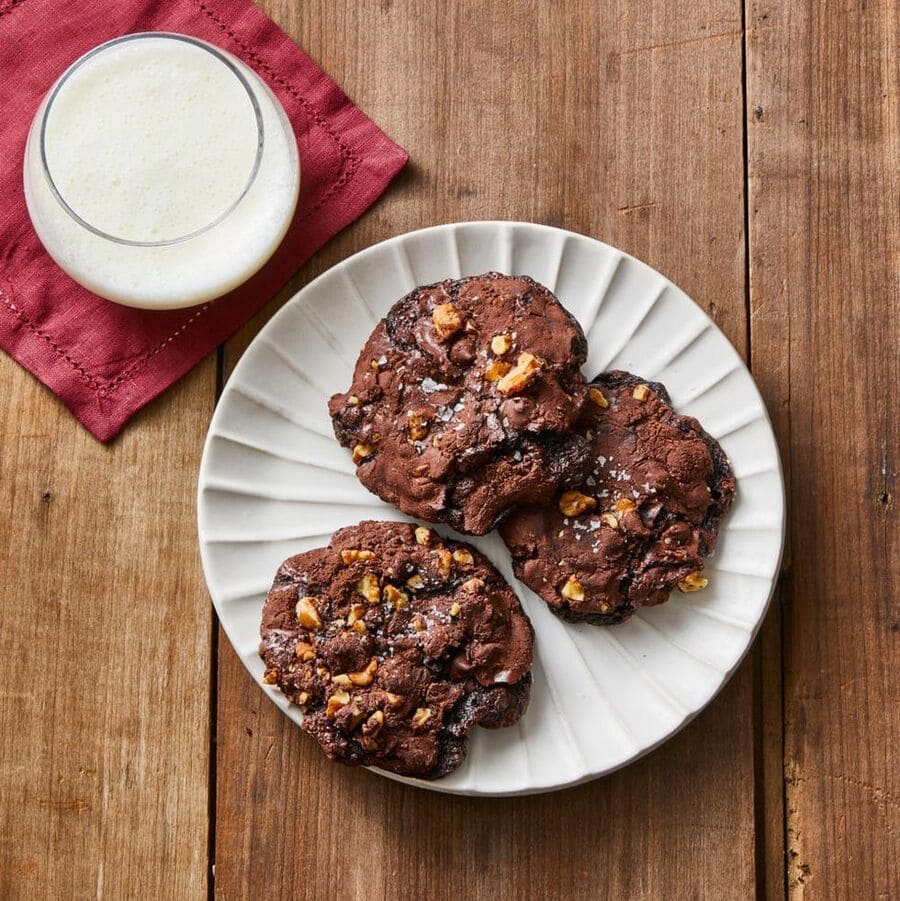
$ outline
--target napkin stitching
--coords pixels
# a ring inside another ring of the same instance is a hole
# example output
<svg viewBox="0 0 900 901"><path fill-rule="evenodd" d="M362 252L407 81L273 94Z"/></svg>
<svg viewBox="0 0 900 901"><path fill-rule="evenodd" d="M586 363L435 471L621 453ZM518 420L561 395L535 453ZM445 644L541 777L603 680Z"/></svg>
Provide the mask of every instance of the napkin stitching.
<svg viewBox="0 0 900 901"><path fill-rule="evenodd" d="M20 5L26 1L24 0L12 0L9 4L2 9L0 9L0 17L1 17L11 11L15 7Z"/></svg>
<svg viewBox="0 0 900 901"><path fill-rule="evenodd" d="M330 126L318 110L298 92L296 88L273 70L270 65L217 16L199 0L194 0L198 9L226 34L262 69L277 83L296 99L311 118L334 142L345 159L346 164L341 174L315 204L303 212L296 221L304 221L356 175L361 160ZM60 358L66 361L78 374L87 387L105 397L111 396L125 381L131 381L148 362L179 336L197 319L210 308L211 304L205 304L180 325L174 332L148 351L114 379L105 383L90 373L61 347L52 337L37 326L23 309L17 306L0 286L0 299L34 334L44 340ZM13 0L9 5L0 10L1 17L26 0Z"/></svg>
<svg viewBox="0 0 900 901"><path fill-rule="evenodd" d="M10 299L4 289L0 286L0 300L36 335L42 339L81 376L83 382L91 389L98 392L101 397L109 397L124 381L128 380L154 356L183 332L186 328L212 305L208 303L196 311L169 336L147 352L143 357L114 379L105 384L89 372L55 342L51 336L42 330L29 318L27 314Z"/></svg>
<svg viewBox="0 0 900 901"><path fill-rule="evenodd" d="M0 286L0 298L7 307L35 334L47 342L56 353L70 364L81 376L83 381L94 390L100 390L100 383L61 348L48 334L44 332L31 321L22 309L16 306L6 293ZM18 0L19 3L25 0Z"/></svg>

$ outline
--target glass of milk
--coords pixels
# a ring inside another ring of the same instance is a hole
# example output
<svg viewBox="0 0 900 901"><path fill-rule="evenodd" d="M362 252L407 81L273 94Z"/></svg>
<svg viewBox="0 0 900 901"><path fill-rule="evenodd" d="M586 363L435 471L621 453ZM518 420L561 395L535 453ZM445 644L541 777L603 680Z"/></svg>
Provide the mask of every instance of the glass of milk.
<svg viewBox="0 0 900 901"><path fill-rule="evenodd" d="M118 303L142 308L169 309L198 304L220 296L247 280L268 260L283 239L296 209L300 179L297 147L291 126L279 101L254 72L228 53L196 38L170 33L136 33L114 39L89 51L64 72L39 107L29 133L24 160L25 197L33 225L49 254L72 278L96 294Z"/></svg>

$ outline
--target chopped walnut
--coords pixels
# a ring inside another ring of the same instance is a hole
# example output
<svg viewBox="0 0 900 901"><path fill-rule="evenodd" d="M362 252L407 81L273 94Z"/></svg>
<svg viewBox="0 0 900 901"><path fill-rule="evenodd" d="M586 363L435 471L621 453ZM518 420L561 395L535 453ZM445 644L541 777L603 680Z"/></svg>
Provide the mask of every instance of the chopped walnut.
<svg viewBox="0 0 900 901"><path fill-rule="evenodd" d="M358 561L365 561L375 559L375 554L371 550L351 549L345 549L340 552L341 559L344 564L349 564Z"/></svg>
<svg viewBox="0 0 900 901"><path fill-rule="evenodd" d="M512 368L510 363L502 361L492 361L485 370L485 379L489 382L495 382L507 375Z"/></svg>
<svg viewBox="0 0 900 901"><path fill-rule="evenodd" d="M371 456L375 449L371 445L360 443L353 447L351 456L353 463L358 464Z"/></svg>
<svg viewBox="0 0 900 901"><path fill-rule="evenodd" d="M366 623L362 620L357 620L351 625L351 629L358 634L366 633L367 629Z"/></svg>
<svg viewBox="0 0 900 901"><path fill-rule="evenodd" d="M609 408L609 403L602 391L595 387L591 387L588 393L591 401L598 406L604 409Z"/></svg>
<svg viewBox="0 0 900 901"><path fill-rule="evenodd" d="M356 622L361 621L365 614L365 607L359 603L355 603L351 605L349 614L347 618L347 624L352 627Z"/></svg>
<svg viewBox="0 0 900 901"><path fill-rule="evenodd" d="M415 529L415 535L417 544L424 546L429 546L431 543L433 535L432 531L428 527L420 526Z"/></svg>
<svg viewBox="0 0 900 901"><path fill-rule="evenodd" d="M432 712L430 708L418 708L412 718L413 724L417 727L422 727L432 717Z"/></svg>
<svg viewBox="0 0 900 901"><path fill-rule="evenodd" d="M636 505L634 501L628 498L623 497L615 502L613 509L618 514L623 514L636 509Z"/></svg>
<svg viewBox="0 0 900 901"><path fill-rule="evenodd" d="M377 669L377 659L373 657L365 669L360 671L349 673L348 676L350 682L355 685L364 687L371 685L374 679L374 675Z"/></svg>
<svg viewBox="0 0 900 901"><path fill-rule="evenodd" d="M349 395L347 399L347 404L351 406L357 406L360 402L359 398L355 395Z"/></svg>
<svg viewBox="0 0 900 901"><path fill-rule="evenodd" d="M338 674L331 677L331 682L340 685L344 687L350 687L351 683L351 680L348 674Z"/></svg>
<svg viewBox="0 0 900 901"><path fill-rule="evenodd" d="M365 598L371 604L376 604L380 601L381 597L377 576L373 573L367 571L357 582L356 589L358 594Z"/></svg>
<svg viewBox="0 0 900 901"><path fill-rule="evenodd" d="M305 627L312 630L321 629L322 623L315 605L317 598L307 596L300 598L297 602L295 609L298 621Z"/></svg>
<svg viewBox="0 0 900 901"><path fill-rule="evenodd" d="M385 695L388 705L394 708L402 706L404 702L403 696L389 692L385 692Z"/></svg>
<svg viewBox="0 0 900 901"><path fill-rule="evenodd" d="M569 576L561 590L561 595L568 600L578 603L583 602L585 598L584 589L578 580L573 576Z"/></svg>
<svg viewBox="0 0 900 901"><path fill-rule="evenodd" d="M295 653L296 657L305 662L314 659L316 655L313 646L306 642L300 641L295 644Z"/></svg>
<svg viewBox="0 0 900 901"><path fill-rule="evenodd" d="M376 710L368 718L363 729L364 732L373 737L378 735L383 726L384 720L384 713L380 710Z"/></svg>
<svg viewBox="0 0 900 901"><path fill-rule="evenodd" d="M440 304L435 306L432 313L432 319L436 330L440 338L444 340L450 337L462 328L463 324L463 320L456 308L451 303Z"/></svg>
<svg viewBox="0 0 900 901"><path fill-rule="evenodd" d="M263 680L263 684L270 685L276 684L277 680L277 674L274 669L272 670L268 670L264 673Z"/></svg>
<svg viewBox="0 0 900 901"><path fill-rule="evenodd" d="M472 565L474 561L473 555L468 550L460 548L454 551L452 555L454 560L458 563L464 565Z"/></svg>
<svg viewBox="0 0 900 901"><path fill-rule="evenodd" d="M476 592L485 587L485 584L483 580L479 578L472 578L461 584L461 588L468 591Z"/></svg>
<svg viewBox="0 0 900 901"><path fill-rule="evenodd" d="M354 704L351 708L347 724L350 730L351 731L355 730L365 718L366 714L362 711Z"/></svg>
<svg viewBox="0 0 900 901"><path fill-rule="evenodd" d="M332 694L327 703L326 710L326 717L333 718L340 709L350 703L350 695L341 688Z"/></svg>
<svg viewBox="0 0 900 901"><path fill-rule="evenodd" d="M458 602L454 602L451 606L448 614L452 617L456 617L460 612L462 608Z"/></svg>
<svg viewBox="0 0 900 901"><path fill-rule="evenodd" d="M417 615L412 621L413 627L416 632L420 632L425 631L427 627L425 622L422 617Z"/></svg>
<svg viewBox="0 0 900 901"><path fill-rule="evenodd" d="M309 699L309 693L305 691L300 692L296 698L296 703L301 706L306 705Z"/></svg>
<svg viewBox="0 0 900 901"><path fill-rule="evenodd" d="M684 580L678 581L678 588L683 592L693 592L705 589L709 584L708 579L700 575L699 571L687 575Z"/></svg>
<svg viewBox="0 0 900 901"><path fill-rule="evenodd" d="M407 430L410 441L416 441L424 439L427 435L429 430L428 420L422 414L412 414L408 417L407 424Z"/></svg>
<svg viewBox="0 0 900 901"><path fill-rule="evenodd" d="M645 401L649 397L650 391L649 387L645 384L639 384L633 388L633 398L641 402Z"/></svg>
<svg viewBox="0 0 900 901"><path fill-rule="evenodd" d="M571 517L577 516L596 507L597 503L596 499L576 491L566 491L560 497L558 504L560 510L564 516Z"/></svg>
<svg viewBox="0 0 900 901"><path fill-rule="evenodd" d="M414 476L422 476L427 473L429 468L427 463L425 464L418 464L413 471Z"/></svg>
<svg viewBox="0 0 900 901"><path fill-rule="evenodd" d="M502 394L507 395L521 393L530 385L541 372L542 362L532 354L524 352L519 355L516 365L498 381L497 387Z"/></svg>
<svg viewBox="0 0 900 901"><path fill-rule="evenodd" d="M408 605L408 595L391 584L387 584L384 589L384 598L393 606L395 610L400 610L404 608Z"/></svg>
<svg viewBox="0 0 900 901"><path fill-rule="evenodd" d="M601 515L601 520L604 524L613 529L619 529L619 523L617 518L614 514L610 513L605 513Z"/></svg>
<svg viewBox="0 0 900 901"><path fill-rule="evenodd" d="M407 579L405 584L409 588L413 590L421 589L425 585L424 580L421 575L415 574Z"/></svg>
<svg viewBox="0 0 900 901"><path fill-rule="evenodd" d="M448 579L450 575L452 564L452 556L449 550L441 549L436 552L437 560L437 564L436 565L439 573L443 579Z"/></svg>
<svg viewBox="0 0 900 901"><path fill-rule="evenodd" d="M494 354L498 356L502 356L508 352L512 346L512 341L510 335L506 334L501 334L493 337L491 341L491 349Z"/></svg>

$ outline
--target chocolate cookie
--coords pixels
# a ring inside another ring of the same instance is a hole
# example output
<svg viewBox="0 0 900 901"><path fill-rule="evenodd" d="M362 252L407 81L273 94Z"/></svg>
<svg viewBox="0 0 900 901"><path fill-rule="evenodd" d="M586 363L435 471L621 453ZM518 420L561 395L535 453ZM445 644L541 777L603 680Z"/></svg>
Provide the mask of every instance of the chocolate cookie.
<svg viewBox="0 0 900 901"><path fill-rule="evenodd" d="M618 623L628 618L637 608L665 602L672 587L691 592L705 587L708 581L700 575L704 557L714 551L719 524L732 505L736 483L730 465L720 445L704 431L696 419L675 412L664 386L618 370L598 375L591 384L588 403L576 429L592 443L593 469L577 489L562 492L551 505L518 510L501 526L501 533L513 557L516 575L564 618L603 624Z"/></svg>
<svg viewBox="0 0 900 901"><path fill-rule="evenodd" d="M332 397L329 406L339 443L351 449L359 479L371 491L415 518L448 523L461 532L482 535L498 524L514 505L548 502L556 490L581 477L588 459L586 441L569 432L585 403L586 385L580 370L588 349L582 328L547 289L528 278L490 273L418 288L397 302L369 337L358 359L349 391Z"/></svg>
<svg viewBox="0 0 900 901"><path fill-rule="evenodd" d="M266 667L265 682L276 685L304 711L302 727L318 740L329 758L351 765L371 765L397 773L434 779L453 771L465 759L466 735L476 724L490 728L510 725L519 719L528 704L531 680L533 630L513 591L484 556L466 544L444 539L427 527L395 522L366 522L336 531L329 546L293 556L281 565L263 610L260 652Z"/></svg>

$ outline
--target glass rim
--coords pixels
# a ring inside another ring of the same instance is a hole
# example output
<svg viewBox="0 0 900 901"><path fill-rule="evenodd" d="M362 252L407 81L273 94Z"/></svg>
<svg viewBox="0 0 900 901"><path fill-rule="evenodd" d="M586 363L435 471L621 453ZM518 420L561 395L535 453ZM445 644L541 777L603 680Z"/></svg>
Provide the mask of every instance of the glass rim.
<svg viewBox="0 0 900 901"><path fill-rule="evenodd" d="M249 82L234 62L223 51L203 40L174 32L158 32L149 31L133 33L114 38L95 47L74 61L61 75L49 93L41 117L39 138L41 167L52 195L68 215L81 226L100 238L122 245L142 247L161 247L182 243L204 234L219 224L230 215L245 197L255 181L260 168L264 146L264 125L260 105ZM55 182L51 173L46 150L46 132L48 118L54 102L63 86L90 59L111 47L123 43L146 38L160 38L181 41L197 47L211 54L227 67L243 87L251 104L257 128L257 146L254 162L244 187L232 203L212 221L184 235L156 241L140 241L117 236L100 229L85 219L66 201Z"/></svg>

